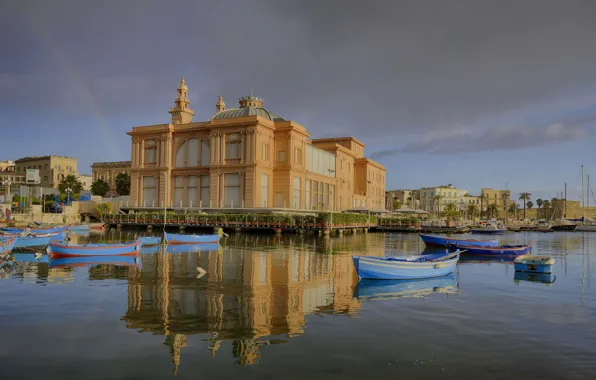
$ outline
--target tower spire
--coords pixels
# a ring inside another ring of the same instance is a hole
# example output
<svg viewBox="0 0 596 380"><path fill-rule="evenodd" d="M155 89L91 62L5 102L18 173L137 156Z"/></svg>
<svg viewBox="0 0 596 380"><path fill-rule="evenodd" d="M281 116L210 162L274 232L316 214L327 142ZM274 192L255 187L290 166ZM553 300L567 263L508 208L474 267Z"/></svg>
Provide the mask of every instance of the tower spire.
<svg viewBox="0 0 596 380"><path fill-rule="evenodd" d="M175 101L175 106L170 108L169 112L172 116L171 119L172 124L184 124L192 122L192 118L194 114L194 110L189 107L188 87L183 77L177 89L177 95Z"/></svg>
<svg viewBox="0 0 596 380"><path fill-rule="evenodd" d="M224 110L226 106L224 101L222 97L223 96L219 96L218 102L216 104L216 112L220 112Z"/></svg>

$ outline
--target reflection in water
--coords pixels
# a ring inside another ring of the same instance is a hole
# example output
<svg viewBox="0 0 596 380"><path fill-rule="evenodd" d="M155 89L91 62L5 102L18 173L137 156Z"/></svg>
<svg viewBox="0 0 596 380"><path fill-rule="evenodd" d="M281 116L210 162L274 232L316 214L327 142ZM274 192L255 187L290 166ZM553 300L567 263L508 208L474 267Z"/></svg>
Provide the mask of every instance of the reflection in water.
<svg viewBox="0 0 596 380"><path fill-rule="evenodd" d="M205 251L194 249L190 252L141 254L142 269L129 272L128 309L124 318L128 327L166 336L165 343L170 349L176 373L180 360L180 350L187 345L185 336L195 334L210 334L209 349L214 357L222 341L231 340L235 362L248 365L258 363L262 347L285 342L264 337L285 335L291 338L304 333L305 315L315 312L349 314L360 308L360 302L351 296L357 280L350 255L319 255L316 251L333 251L330 239L325 239L321 245L313 246L262 236L237 235L227 240L225 249L214 250L207 245ZM204 276L197 278L197 266L207 271ZM361 241L366 247L366 237ZM377 253L383 254L382 247Z"/></svg>
<svg viewBox="0 0 596 380"><path fill-rule="evenodd" d="M528 273L516 271L514 275L514 280L517 284L520 281L538 282L539 283L552 284L556 278L554 274L550 273Z"/></svg>
<svg viewBox="0 0 596 380"><path fill-rule="evenodd" d="M354 296L361 300L383 300L401 298L422 298L433 293L450 294L457 294L459 290L457 278L457 271L445 276L425 279L405 280L363 280L358 283L354 292Z"/></svg>

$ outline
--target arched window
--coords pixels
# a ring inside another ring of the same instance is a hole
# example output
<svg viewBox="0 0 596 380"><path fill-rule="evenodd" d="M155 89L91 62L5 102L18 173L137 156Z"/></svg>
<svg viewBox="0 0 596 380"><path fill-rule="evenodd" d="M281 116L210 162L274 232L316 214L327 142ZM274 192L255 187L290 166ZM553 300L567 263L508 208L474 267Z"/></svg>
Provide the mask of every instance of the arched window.
<svg viewBox="0 0 596 380"><path fill-rule="evenodd" d="M193 137L188 139L181 144L176 153L175 160L175 167L189 167L204 166L209 164L209 159L210 155L208 142Z"/></svg>

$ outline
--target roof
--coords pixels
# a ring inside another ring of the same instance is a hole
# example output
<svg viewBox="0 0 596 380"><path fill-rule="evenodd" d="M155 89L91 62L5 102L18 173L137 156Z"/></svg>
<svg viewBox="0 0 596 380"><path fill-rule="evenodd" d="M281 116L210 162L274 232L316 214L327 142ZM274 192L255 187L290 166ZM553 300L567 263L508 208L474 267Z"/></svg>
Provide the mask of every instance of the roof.
<svg viewBox="0 0 596 380"><path fill-rule="evenodd" d="M20 158L14 161L17 163L27 161L35 161L44 159L59 158L76 160L75 158L66 156L49 155L45 156L32 156Z"/></svg>
<svg viewBox="0 0 596 380"><path fill-rule="evenodd" d="M250 116L259 116L267 119L273 121L284 121L286 120L277 115L263 108L259 107L255 107L249 106L250 107L233 108L224 110L217 113L212 117L212 120L217 120L235 118Z"/></svg>
<svg viewBox="0 0 596 380"><path fill-rule="evenodd" d="M131 166L132 162L130 161L117 161L113 162L96 162L91 165L91 167L98 166Z"/></svg>

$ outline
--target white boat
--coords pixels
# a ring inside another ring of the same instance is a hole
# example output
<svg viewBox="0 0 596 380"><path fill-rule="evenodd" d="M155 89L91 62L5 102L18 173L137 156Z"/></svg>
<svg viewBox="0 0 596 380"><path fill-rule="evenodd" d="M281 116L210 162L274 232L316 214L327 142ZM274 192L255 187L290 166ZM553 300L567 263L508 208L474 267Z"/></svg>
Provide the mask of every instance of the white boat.
<svg viewBox="0 0 596 380"><path fill-rule="evenodd" d="M522 255L517 257L514 261L514 270L527 273L552 273L552 269L555 262L554 258L549 256L531 255Z"/></svg>
<svg viewBox="0 0 596 380"><path fill-rule="evenodd" d="M594 220L587 220L582 223L578 224L575 230L575 231L582 232L596 232L596 221Z"/></svg>
<svg viewBox="0 0 596 380"><path fill-rule="evenodd" d="M551 222L549 222L545 220L540 220L538 221L537 222L537 231L542 232L554 232L550 223Z"/></svg>

